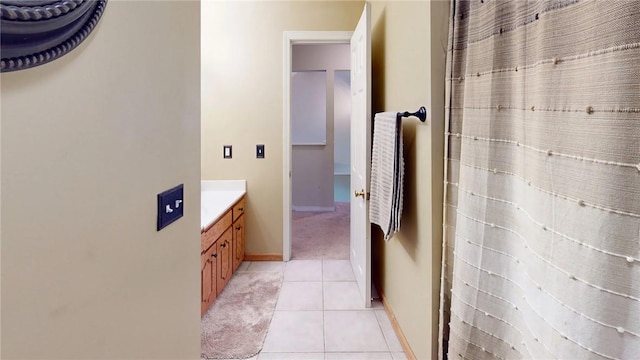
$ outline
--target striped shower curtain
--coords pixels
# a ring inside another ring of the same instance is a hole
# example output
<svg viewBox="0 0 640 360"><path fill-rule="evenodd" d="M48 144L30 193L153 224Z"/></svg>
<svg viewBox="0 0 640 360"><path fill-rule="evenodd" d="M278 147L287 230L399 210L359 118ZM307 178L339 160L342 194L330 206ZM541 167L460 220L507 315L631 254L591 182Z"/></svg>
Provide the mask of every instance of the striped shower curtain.
<svg viewBox="0 0 640 360"><path fill-rule="evenodd" d="M446 188L440 323L440 359L640 359L640 0L534 0L528 1L454 0L452 5L447 64Z"/></svg>

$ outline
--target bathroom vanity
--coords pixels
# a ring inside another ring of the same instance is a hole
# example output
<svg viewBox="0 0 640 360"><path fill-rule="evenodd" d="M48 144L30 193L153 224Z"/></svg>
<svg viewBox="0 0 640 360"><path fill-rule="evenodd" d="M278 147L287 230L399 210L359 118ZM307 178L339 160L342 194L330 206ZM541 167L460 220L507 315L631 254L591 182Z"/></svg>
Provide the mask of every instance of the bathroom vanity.
<svg viewBox="0 0 640 360"><path fill-rule="evenodd" d="M245 241L244 237L245 227L245 205L246 183L243 179L235 181L202 181L201 200L201 316L206 312L228 282L244 258Z"/></svg>

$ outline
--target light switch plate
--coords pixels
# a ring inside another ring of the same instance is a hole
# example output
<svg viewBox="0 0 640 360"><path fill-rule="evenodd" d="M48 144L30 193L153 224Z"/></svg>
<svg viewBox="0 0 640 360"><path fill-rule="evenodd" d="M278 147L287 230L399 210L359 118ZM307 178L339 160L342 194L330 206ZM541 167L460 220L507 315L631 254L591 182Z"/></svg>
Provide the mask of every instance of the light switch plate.
<svg viewBox="0 0 640 360"><path fill-rule="evenodd" d="M258 144L256 147L256 157L259 158L264 158L265 156L265 152L264 154L265 149L265 145L263 144Z"/></svg>
<svg viewBox="0 0 640 360"><path fill-rule="evenodd" d="M183 216L184 200L183 183L175 187L158 194L157 197L158 206L157 223L157 231L159 231Z"/></svg>
<svg viewBox="0 0 640 360"><path fill-rule="evenodd" d="M223 158L226 159L231 159L232 157L232 146L230 145L223 145Z"/></svg>

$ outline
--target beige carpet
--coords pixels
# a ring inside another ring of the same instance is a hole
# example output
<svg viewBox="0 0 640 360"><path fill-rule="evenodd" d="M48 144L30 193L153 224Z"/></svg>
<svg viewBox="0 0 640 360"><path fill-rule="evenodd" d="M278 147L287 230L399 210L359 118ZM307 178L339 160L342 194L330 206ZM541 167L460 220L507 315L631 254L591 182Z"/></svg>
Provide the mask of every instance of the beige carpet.
<svg viewBox="0 0 640 360"><path fill-rule="evenodd" d="M292 259L349 259L350 215L350 203L346 202L335 202L336 212L293 212L292 217Z"/></svg>
<svg viewBox="0 0 640 360"><path fill-rule="evenodd" d="M201 323L201 359L245 359L256 355L262 348L273 314L283 279L283 272L236 272L212 306L202 318Z"/></svg>

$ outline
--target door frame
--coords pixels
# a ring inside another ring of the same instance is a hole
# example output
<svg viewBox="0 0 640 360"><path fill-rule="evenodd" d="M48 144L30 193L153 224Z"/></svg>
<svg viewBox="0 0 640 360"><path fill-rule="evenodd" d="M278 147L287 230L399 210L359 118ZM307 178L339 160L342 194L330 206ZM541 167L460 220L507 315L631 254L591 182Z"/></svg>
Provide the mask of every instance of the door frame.
<svg viewBox="0 0 640 360"><path fill-rule="evenodd" d="M285 31L283 34L283 175L283 261L288 261L291 259L292 245L291 237L292 215L292 152L291 129L291 84L292 62L292 46L300 44L350 44L351 38L353 31Z"/></svg>

